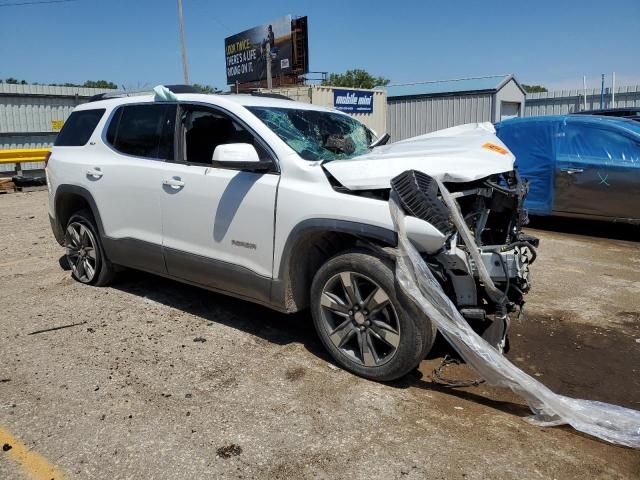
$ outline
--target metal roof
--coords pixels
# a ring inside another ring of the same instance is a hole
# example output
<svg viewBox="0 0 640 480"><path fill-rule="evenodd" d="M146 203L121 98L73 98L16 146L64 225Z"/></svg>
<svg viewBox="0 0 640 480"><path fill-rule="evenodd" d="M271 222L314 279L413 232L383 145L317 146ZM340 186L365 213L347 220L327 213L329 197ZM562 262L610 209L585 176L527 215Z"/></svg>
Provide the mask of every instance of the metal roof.
<svg viewBox="0 0 640 480"><path fill-rule="evenodd" d="M113 92L114 90L109 89L78 87L70 87L46 85L18 84L12 84L0 83L0 96L28 96L55 97L90 97L94 95L102 93Z"/></svg>
<svg viewBox="0 0 640 480"><path fill-rule="evenodd" d="M495 75L491 76L476 77L448 80L432 81L393 85L387 87L387 94L389 98L395 97L414 96L431 96L453 94L457 93L486 92L496 92L501 88L509 81L513 79L522 91L522 88L515 79L513 75Z"/></svg>

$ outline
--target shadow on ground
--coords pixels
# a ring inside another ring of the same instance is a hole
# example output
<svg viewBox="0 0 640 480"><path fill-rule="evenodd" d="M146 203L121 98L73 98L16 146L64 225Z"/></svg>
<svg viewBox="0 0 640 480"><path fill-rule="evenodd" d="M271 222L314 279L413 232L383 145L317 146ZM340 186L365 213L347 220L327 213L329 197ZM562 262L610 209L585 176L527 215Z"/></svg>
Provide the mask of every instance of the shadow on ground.
<svg viewBox="0 0 640 480"><path fill-rule="evenodd" d="M291 343L301 343L311 353L327 361L331 360L316 335L309 311L286 315L253 303L185 284L176 281L134 270L125 270L119 274L113 288L177 309L200 318L205 322L214 322L228 326L259 337L278 345L287 345Z"/></svg>

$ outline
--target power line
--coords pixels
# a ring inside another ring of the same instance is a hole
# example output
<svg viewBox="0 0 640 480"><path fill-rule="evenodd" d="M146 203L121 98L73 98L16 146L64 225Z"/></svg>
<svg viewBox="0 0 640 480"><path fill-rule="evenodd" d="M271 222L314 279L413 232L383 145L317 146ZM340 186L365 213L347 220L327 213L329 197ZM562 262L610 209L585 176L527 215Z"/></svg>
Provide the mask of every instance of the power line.
<svg viewBox="0 0 640 480"><path fill-rule="evenodd" d="M22 6L31 5L45 4L64 3L78 1L76 0L38 0L36 1L21 2L11 3L0 3L0 7Z"/></svg>

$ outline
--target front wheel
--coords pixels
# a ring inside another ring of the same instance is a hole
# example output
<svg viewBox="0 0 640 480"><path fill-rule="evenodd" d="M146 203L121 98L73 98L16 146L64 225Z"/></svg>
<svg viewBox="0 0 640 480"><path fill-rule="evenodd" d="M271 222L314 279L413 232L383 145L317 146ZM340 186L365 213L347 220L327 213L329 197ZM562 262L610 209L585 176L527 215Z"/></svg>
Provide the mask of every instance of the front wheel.
<svg viewBox="0 0 640 480"><path fill-rule="evenodd" d="M363 377L380 381L394 380L405 375L415 368L432 347L436 332L434 326L396 286L393 261L366 250L352 250L333 257L320 268L314 278L311 290L311 305L314 324L322 342L334 359L344 368Z"/></svg>

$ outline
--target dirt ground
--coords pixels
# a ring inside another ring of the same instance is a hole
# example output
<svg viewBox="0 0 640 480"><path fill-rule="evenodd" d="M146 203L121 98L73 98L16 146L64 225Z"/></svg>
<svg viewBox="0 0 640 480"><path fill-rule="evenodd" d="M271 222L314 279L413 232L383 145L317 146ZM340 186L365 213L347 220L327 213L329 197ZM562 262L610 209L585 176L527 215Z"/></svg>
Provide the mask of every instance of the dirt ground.
<svg viewBox="0 0 640 480"><path fill-rule="evenodd" d="M539 428L522 420L529 413L523 401L510 392L481 385L457 390L445 389L432 382L431 373L441 359L425 359L418 372L392 385L369 382L334 367L316 338L308 314L285 316L260 307L142 273L126 272L113 288L95 288L78 285L58 263L63 252L50 233L46 209L46 192L0 195L0 436L7 433L71 478L199 478L504 479L639 478L640 452L607 444L566 427ZM640 240L639 229L562 221L541 223L529 232L542 238L525 323L513 322L510 359L559 393L640 408ZM20 465L5 447L0 453L0 479L27 478L34 466L27 462ZM465 367L453 367L448 375L473 376ZM32 332L70 324L77 326L41 333Z"/></svg>

